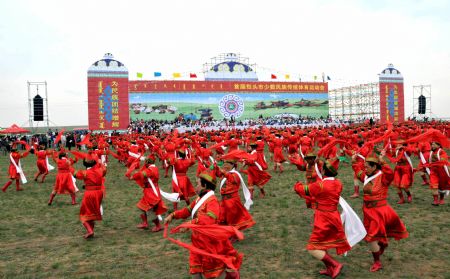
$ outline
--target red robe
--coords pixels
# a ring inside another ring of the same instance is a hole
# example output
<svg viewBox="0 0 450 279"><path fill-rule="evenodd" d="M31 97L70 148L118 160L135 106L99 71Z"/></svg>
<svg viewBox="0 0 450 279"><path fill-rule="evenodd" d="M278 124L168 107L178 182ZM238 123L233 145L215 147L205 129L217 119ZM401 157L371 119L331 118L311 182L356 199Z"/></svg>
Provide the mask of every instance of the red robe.
<svg viewBox="0 0 450 279"><path fill-rule="evenodd" d="M358 165L354 163L353 168L356 173L358 178L364 183L363 189L364 197L363 213L364 215L364 226L367 232L365 239L367 242L378 241L387 244L388 242L388 237L392 237L398 240L408 237L408 233L403 223L397 214L387 202L388 190L389 186L393 180L394 174L392 170L387 164L383 164L381 171L380 169L381 174L373 174L372 177L378 175L368 182L369 177L366 176L365 171ZM367 182L363 182L367 177Z"/></svg>
<svg viewBox="0 0 450 279"><path fill-rule="evenodd" d="M36 164L40 174L46 174L48 173L47 160L46 161L47 155L51 154L48 151L44 150L40 150L35 153L37 160Z"/></svg>
<svg viewBox="0 0 450 279"><path fill-rule="evenodd" d="M413 152L410 148L403 148L397 151L396 158L392 158L391 161L396 163L394 171L394 175L393 186L399 188L403 188L407 189L410 188L413 182L413 170L412 166L408 163L407 156L410 158Z"/></svg>
<svg viewBox="0 0 450 279"><path fill-rule="evenodd" d="M228 153L232 151L240 149L239 148L240 140L236 139L230 139L228 140L227 140L225 145L229 146L228 147Z"/></svg>
<svg viewBox="0 0 450 279"><path fill-rule="evenodd" d="M442 191L445 190L450 190L450 178L445 169L444 166L434 166L430 168L430 189L438 189ZM448 161L448 157L446 153L443 149L439 149L435 151L431 151L429 157L425 158L431 163L441 161ZM447 168L448 170L448 165Z"/></svg>
<svg viewBox="0 0 450 279"><path fill-rule="evenodd" d="M106 168L103 166L99 167L93 167L86 170L81 170L76 173L76 178L84 181L85 189L80 209L80 221L85 222L93 220L102 220L102 216L100 210L100 208L104 194L102 189L103 183L103 178L106 173Z"/></svg>
<svg viewBox="0 0 450 279"><path fill-rule="evenodd" d="M253 189L254 184L260 188L261 188L268 182L269 182L272 176L266 171L262 168L263 160L262 162L261 157L256 157L257 155L257 151L255 150L253 151L252 151L251 155L255 156L255 160L247 160L246 163L248 166L247 172L248 176L248 181L249 189Z"/></svg>
<svg viewBox="0 0 450 279"><path fill-rule="evenodd" d="M71 168L71 164L70 160L66 158L61 158L63 159L57 159L55 160L57 165L57 172L56 177L55 179L54 190L57 194L73 194L75 193L75 189L72 178Z"/></svg>
<svg viewBox="0 0 450 279"><path fill-rule="evenodd" d="M281 163L285 161L285 158L282 151L283 144L283 140L280 138L275 138L273 139L274 147L274 162L277 163Z"/></svg>
<svg viewBox="0 0 450 279"><path fill-rule="evenodd" d="M221 224L233 226L240 230L244 230L253 226L255 222L250 214L247 210L242 204L239 193L241 182L238 174L234 173L228 173L224 175L225 182L220 189L220 192L222 197L220 205L221 209L219 219Z"/></svg>
<svg viewBox="0 0 450 279"><path fill-rule="evenodd" d="M173 192L178 192L180 195L180 199L186 199L191 197L195 195L195 191L191 182L187 174L188 168L196 163L194 159L174 159L174 162L170 161L175 169L178 185L172 180L172 184Z"/></svg>
<svg viewBox="0 0 450 279"><path fill-rule="evenodd" d="M256 141L257 147L256 149L259 162L261 162L261 166L263 170L267 170L268 169L268 165L266 160L265 157L264 153L265 143L263 140L258 140Z"/></svg>
<svg viewBox="0 0 450 279"><path fill-rule="evenodd" d="M215 239L199 233L193 232L191 236L192 245L209 253L225 255L235 255L235 265L238 269L242 262L242 255L235 250L228 239L222 241L218 241ZM227 268L223 261L191 252L189 261L190 269L190 274L202 273L205 278L216 278ZM218 216L220 216L220 207L216 197L212 195L205 201L195 213L191 222L191 223L201 225L209 225L218 223ZM174 212L174 219L184 219L191 217L191 213L200 198L199 196L198 198L185 208ZM207 194L206 190L203 194Z"/></svg>
<svg viewBox="0 0 450 279"><path fill-rule="evenodd" d="M323 178L325 179L305 186L300 181L294 186L294 190L302 197L315 203L315 209L313 230L306 248L309 250L326 250L335 248L338 255L342 254L351 249L346 237L339 211L336 209L339 202L339 198L342 191L342 185L339 180L332 178Z"/></svg>
<svg viewBox="0 0 450 279"><path fill-rule="evenodd" d="M9 158L10 163L8 171L10 180L11 179L19 179L20 177L19 173L18 173L16 168ZM16 151L17 152L14 152L10 153L13 159L17 166L19 166L19 161L21 158L25 158L29 153L29 151L23 152L25 153L20 153ZM23 166L22 169L23 171Z"/></svg>
<svg viewBox="0 0 450 279"><path fill-rule="evenodd" d="M156 215L160 215L166 212L167 208L161 198L161 195L158 183L159 179L159 172L158 168L154 165L150 165L149 167L144 167L138 172L134 174L132 178L143 190L143 196L139 202L136 205L139 209L146 212L152 210ZM152 181L156 191L156 195L153 189L148 180L149 179Z"/></svg>

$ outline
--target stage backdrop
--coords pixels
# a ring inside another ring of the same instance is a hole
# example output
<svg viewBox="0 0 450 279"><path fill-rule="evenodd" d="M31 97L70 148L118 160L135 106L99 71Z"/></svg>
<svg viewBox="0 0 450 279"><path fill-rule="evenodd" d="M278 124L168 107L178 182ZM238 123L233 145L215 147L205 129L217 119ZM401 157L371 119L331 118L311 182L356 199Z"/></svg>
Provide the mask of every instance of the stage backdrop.
<svg viewBox="0 0 450 279"><path fill-rule="evenodd" d="M273 116L299 116L326 117L328 113L328 89L326 83L249 82L175 81L130 81L129 96L130 116L132 120L141 119L173 120L181 114L186 118L195 120L200 119L220 119L233 117L239 120Z"/></svg>

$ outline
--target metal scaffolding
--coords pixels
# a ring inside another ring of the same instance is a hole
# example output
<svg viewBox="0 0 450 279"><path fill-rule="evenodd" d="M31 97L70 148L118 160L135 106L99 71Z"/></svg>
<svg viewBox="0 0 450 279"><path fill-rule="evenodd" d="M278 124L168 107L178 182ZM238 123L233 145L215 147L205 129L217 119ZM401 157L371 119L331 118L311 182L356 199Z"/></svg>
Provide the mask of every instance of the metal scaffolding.
<svg viewBox="0 0 450 279"><path fill-rule="evenodd" d="M380 119L380 107L379 84L377 81L372 83L355 85L336 89L330 90L328 94L329 102L329 113L332 119L349 120L361 121L362 120L371 118L375 120Z"/></svg>

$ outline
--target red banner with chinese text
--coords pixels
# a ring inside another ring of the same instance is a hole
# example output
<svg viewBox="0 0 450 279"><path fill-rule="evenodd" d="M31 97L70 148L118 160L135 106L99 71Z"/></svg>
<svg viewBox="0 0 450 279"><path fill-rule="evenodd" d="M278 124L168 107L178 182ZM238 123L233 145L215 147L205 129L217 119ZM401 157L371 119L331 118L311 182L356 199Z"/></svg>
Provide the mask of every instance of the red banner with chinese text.
<svg viewBox="0 0 450 279"><path fill-rule="evenodd" d="M403 83L388 83L382 82L379 84L380 104L380 123L386 123L387 119L391 122L402 122L405 120L404 107L404 87Z"/></svg>
<svg viewBox="0 0 450 279"><path fill-rule="evenodd" d="M88 110L89 130L122 130L127 129L129 122L129 113L128 82L128 78L111 78L107 77L103 78L92 78L88 78Z"/></svg>

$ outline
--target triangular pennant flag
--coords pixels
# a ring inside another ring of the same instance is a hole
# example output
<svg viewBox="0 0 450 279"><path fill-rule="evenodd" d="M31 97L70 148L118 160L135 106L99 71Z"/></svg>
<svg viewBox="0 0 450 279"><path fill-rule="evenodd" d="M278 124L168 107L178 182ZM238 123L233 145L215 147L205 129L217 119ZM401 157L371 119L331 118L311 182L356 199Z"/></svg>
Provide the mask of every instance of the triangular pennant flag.
<svg viewBox="0 0 450 279"><path fill-rule="evenodd" d="M197 77L196 73L190 73L190 78L197 78Z"/></svg>
<svg viewBox="0 0 450 279"><path fill-rule="evenodd" d="M275 74L271 74L271 79L277 79L277 76Z"/></svg>
<svg viewBox="0 0 450 279"><path fill-rule="evenodd" d="M161 72L154 72L154 77L161 77L162 76Z"/></svg>
<svg viewBox="0 0 450 279"><path fill-rule="evenodd" d="M180 78L181 77L181 73L173 73L173 78Z"/></svg>
<svg viewBox="0 0 450 279"><path fill-rule="evenodd" d="M286 74L285 77L285 79L290 79L290 75L288 74Z"/></svg>
<svg viewBox="0 0 450 279"><path fill-rule="evenodd" d="M143 73L139 73L139 72L135 75L137 75L137 78L142 78L143 77Z"/></svg>

